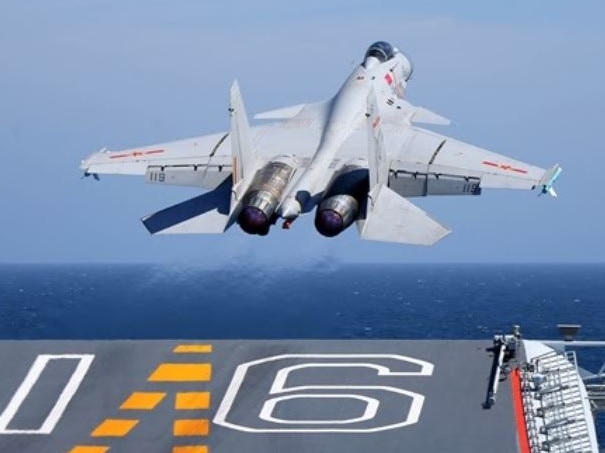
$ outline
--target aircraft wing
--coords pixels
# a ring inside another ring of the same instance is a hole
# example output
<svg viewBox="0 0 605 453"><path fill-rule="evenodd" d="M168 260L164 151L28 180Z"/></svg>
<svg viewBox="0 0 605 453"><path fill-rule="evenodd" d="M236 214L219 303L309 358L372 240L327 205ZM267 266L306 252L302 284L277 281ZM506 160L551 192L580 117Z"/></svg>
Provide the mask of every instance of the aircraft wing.
<svg viewBox="0 0 605 453"><path fill-rule="evenodd" d="M96 178L100 175L108 174L119 175L145 175L146 182L152 183L202 187L208 189L215 189L232 172L234 160L232 153L232 131L208 135L171 142L115 151L104 149L94 153L82 161L80 167L86 176L92 175ZM280 109L259 114L254 118L279 121L250 128L250 144L261 163L278 155L286 154L296 156L304 167L319 142L331 100Z"/></svg>
<svg viewBox="0 0 605 453"><path fill-rule="evenodd" d="M232 161L228 137L229 133L222 133L165 143L117 151L111 151L104 149L91 155L81 162L80 168L88 175L112 174L121 175L145 175L146 181L150 183L197 186L212 189L218 186L231 172Z"/></svg>
<svg viewBox="0 0 605 453"><path fill-rule="evenodd" d="M483 188L532 189L538 187L552 194L552 184L561 171L558 165L548 170L472 145L423 129L411 126L403 130L403 141L399 152L395 153L391 161L389 184L394 190L404 196L418 196L448 194L467 194L478 195Z"/></svg>

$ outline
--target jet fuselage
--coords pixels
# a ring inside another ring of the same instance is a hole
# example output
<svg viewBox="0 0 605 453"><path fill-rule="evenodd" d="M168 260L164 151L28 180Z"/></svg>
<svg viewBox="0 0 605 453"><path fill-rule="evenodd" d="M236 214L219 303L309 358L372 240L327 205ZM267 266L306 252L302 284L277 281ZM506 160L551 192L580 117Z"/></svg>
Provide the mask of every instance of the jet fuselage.
<svg viewBox="0 0 605 453"><path fill-rule="evenodd" d="M367 98L372 85L376 92L387 96L402 97L406 83L412 71L411 63L402 53L394 48L392 57L385 56L385 62L370 54L371 47L362 64L356 67L346 80L331 102L328 117L320 143L309 164L289 190L278 209L278 215L290 223L299 216L312 195L320 190L319 184L322 180L322 176L349 136L360 127L360 123L364 121L367 108Z"/></svg>

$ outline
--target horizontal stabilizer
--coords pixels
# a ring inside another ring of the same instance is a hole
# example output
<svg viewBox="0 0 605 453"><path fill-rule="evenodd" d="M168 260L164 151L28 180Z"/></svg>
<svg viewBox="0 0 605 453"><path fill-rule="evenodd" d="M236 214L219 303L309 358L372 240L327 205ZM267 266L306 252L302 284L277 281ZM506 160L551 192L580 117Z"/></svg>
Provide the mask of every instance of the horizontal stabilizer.
<svg viewBox="0 0 605 453"><path fill-rule="evenodd" d="M430 217L427 213L384 185L380 184L373 188L368 197L368 204L366 218L358 223L361 239L417 245L432 245L450 233L448 229Z"/></svg>
<svg viewBox="0 0 605 453"><path fill-rule="evenodd" d="M232 180L229 176L217 189L188 200L155 213L142 219L143 224L151 234L193 234L198 233L214 234L223 233L229 226Z"/></svg>

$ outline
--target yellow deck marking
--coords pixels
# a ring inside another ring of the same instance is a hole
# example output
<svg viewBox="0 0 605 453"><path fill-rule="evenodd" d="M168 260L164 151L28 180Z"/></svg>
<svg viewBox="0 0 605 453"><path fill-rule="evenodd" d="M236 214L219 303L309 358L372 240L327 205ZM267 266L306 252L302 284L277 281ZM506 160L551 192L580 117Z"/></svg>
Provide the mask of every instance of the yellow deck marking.
<svg viewBox="0 0 605 453"><path fill-rule="evenodd" d="M139 422L139 420L127 419L106 419L99 425L97 427L91 434L92 437L123 437L127 435Z"/></svg>
<svg viewBox="0 0 605 453"><path fill-rule="evenodd" d="M181 420L175 420L173 427L173 436L207 436L209 432L209 421L206 419L183 419Z"/></svg>
<svg viewBox="0 0 605 453"><path fill-rule="evenodd" d="M210 392L177 392L175 400L175 410L191 410L208 409L210 406Z"/></svg>
<svg viewBox="0 0 605 453"><path fill-rule="evenodd" d="M106 453L109 449L109 447L105 446L91 446L77 445L67 453Z"/></svg>
<svg viewBox="0 0 605 453"><path fill-rule="evenodd" d="M212 367L210 363L164 363L159 365L153 373L149 376L148 381L155 382L197 382L201 381L205 382L211 380L211 375Z"/></svg>
<svg viewBox="0 0 605 453"><path fill-rule="evenodd" d="M212 344L186 344L184 345L178 345L173 349L173 353L212 353Z"/></svg>
<svg viewBox="0 0 605 453"><path fill-rule="evenodd" d="M173 447L172 452L173 453L208 453L209 451L207 446L201 445L192 445L190 446L177 446Z"/></svg>
<svg viewBox="0 0 605 453"><path fill-rule="evenodd" d="M121 410L152 410L163 400L167 393L161 392L133 392L122 404L120 407Z"/></svg>

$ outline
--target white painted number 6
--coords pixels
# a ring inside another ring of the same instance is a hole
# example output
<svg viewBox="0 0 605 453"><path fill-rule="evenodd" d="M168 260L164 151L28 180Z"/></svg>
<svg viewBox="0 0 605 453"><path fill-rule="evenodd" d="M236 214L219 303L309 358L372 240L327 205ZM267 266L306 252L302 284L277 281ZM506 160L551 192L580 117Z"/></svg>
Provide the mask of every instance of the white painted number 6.
<svg viewBox="0 0 605 453"><path fill-rule="evenodd" d="M284 354L244 363L238 366L214 419L215 424L240 431L255 433L310 433L314 432L339 433L370 433L401 428L418 422L424 401L423 395L400 387L398 378L404 376L431 376L435 365L419 359L393 354ZM322 414L327 405L348 403L364 409L345 417L297 415L296 408L315 408L312 414ZM371 385L337 385L331 382L325 385L319 385L314 381L319 375L332 380L337 375L343 382L376 381ZM287 385L298 380L299 385ZM329 375L320 372L330 370Z"/></svg>

